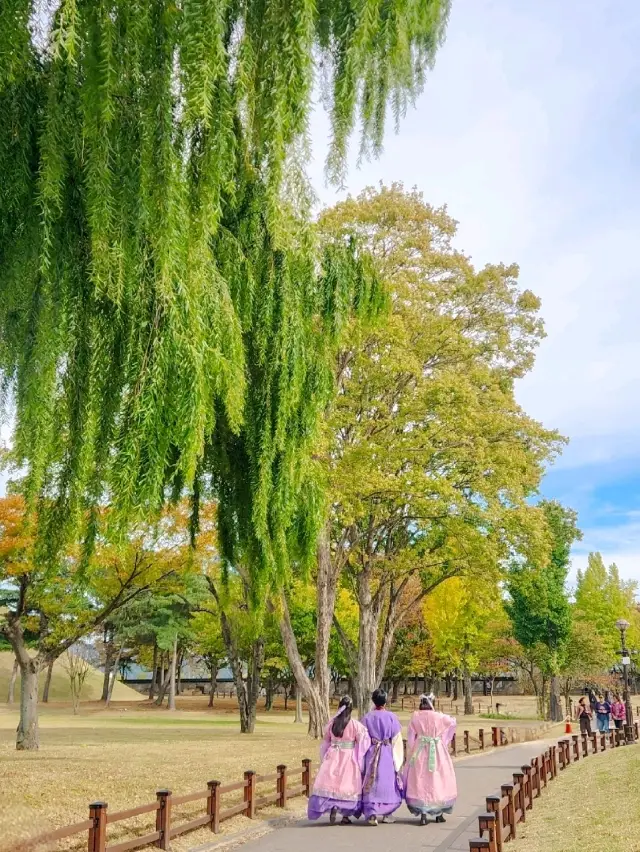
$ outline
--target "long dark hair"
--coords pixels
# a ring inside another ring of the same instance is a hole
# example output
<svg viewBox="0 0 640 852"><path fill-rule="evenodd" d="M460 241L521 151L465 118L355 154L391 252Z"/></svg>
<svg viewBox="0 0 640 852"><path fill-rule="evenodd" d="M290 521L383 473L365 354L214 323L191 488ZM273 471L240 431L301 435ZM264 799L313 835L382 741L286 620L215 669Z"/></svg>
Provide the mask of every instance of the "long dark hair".
<svg viewBox="0 0 640 852"><path fill-rule="evenodd" d="M332 732L335 737L340 738L342 737L347 726L351 719L353 704L351 697L345 694L342 698L339 704L339 708L345 708L333 719Z"/></svg>

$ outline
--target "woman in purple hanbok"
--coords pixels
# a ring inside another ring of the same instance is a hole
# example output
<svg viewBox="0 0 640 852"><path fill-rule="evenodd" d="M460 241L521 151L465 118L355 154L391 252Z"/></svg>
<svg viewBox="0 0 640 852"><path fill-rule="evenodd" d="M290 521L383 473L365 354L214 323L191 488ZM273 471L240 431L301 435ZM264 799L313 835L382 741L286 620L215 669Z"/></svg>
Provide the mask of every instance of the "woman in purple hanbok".
<svg viewBox="0 0 640 852"><path fill-rule="evenodd" d="M361 719L371 738L371 745L365 757L365 777L363 789L363 813L369 825L378 825L378 817L382 817L382 822L387 823L391 822L390 816L399 808L402 802L402 790L399 774L403 761L402 726L396 716L385 708L387 697L385 690L376 689L371 697L376 708Z"/></svg>
<svg viewBox="0 0 640 852"><path fill-rule="evenodd" d="M338 811L342 816L342 824L349 824L352 816L359 817L361 812L362 776L364 765L364 758L370 745L369 735L365 727L358 721L351 719L353 704L350 696L344 696L340 702L338 713L327 727L320 751L321 755L321 764L314 782L312 794L309 799L308 816L311 821L317 819L326 812L330 812L330 822L334 825Z"/></svg>
<svg viewBox="0 0 640 852"><path fill-rule="evenodd" d="M409 810L414 816L420 816L422 825L426 825L430 817L438 822L445 822L444 814L451 813L457 797L457 787L455 773L449 750L449 745L456 729L456 722L454 718L434 710L434 697L422 695L419 710L412 715L408 730L407 753L407 762L404 773L404 786L406 802Z"/></svg>

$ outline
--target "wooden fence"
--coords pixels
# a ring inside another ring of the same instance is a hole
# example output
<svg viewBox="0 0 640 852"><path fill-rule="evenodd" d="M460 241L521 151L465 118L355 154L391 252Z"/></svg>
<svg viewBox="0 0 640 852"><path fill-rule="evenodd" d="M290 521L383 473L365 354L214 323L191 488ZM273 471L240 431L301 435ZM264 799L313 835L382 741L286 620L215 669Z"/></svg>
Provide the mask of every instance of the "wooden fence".
<svg viewBox="0 0 640 852"><path fill-rule="evenodd" d="M288 800L300 796L309 796L311 787L311 761L305 758L300 769L292 770L281 764L273 774L259 775L252 771L245 771L243 781L224 785L217 781L208 782L206 790L175 797L170 790L157 790L156 801L118 812L110 812L106 802L96 802L89 805L89 819L30 839L17 844L12 852L30 852L44 844L49 844L78 835L87 834L87 852L129 852L151 844L160 849L169 849L171 839L191 831L208 826L212 832L217 833L222 822L238 815L254 818L257 811L273 805L284 808ZM155 814L155 831L122 842L108 845L107 836L108 826L146 814ZM172 819L172 808L202 800L204 813L186 822L175 824ZM223 799L227 794L242 792L242 802L225 806ZM260 796L257 787L264 784L275 784L274 791Z"/></svg>
<svg viewBox="0 0 640 852"><path fill-rule="evenodd" d="M217 781L208 782L206 790L174 797L171 790L157 790L156 801L117 812L110 812L106 802L95 802L90 805L88 819L18 843L12 852L31 852L44 843L52 843L86 833L88 839L87 852L127 852L152 844L159 849L169 849L170 839L208 825L213 833L217 833L221 822L238 815L254 818L257 811L272 805L284 808L289 799L304 795L309 797L312 779L311 761L305 758L300 769L292 770L283 765L278 766L275 773L262 776L247 770L242 781L224 785ZM516 741L516 729L494 726L487 729L479 728L476 736L467 729L452 738L450 749L453 756L508 745ZM115 844L107 844L107 826L147 814L155 814L155 831ZM203 800L205 813L190 820L176 825L172 819L172 808ZM227 794L242 792L242 801L225 807L223 799ZM257 785L275 784L274 792L258 795Z"/></svg>
<svg viewBox="0 0 640 852"><path fill-rule="evenodd" d="M574 762L607 749L633 743L640 736L639 723L635 723L626 730L616 729L607 733L577 734L559 741L557 746L552 746L513 775L513 782L501 786L501 796L486 797L487 812L478 817L480 838L469 841L469 852L502 852L504 844L517 837L517 825L526 822L527 812L532 810L535 801L542 795L542 791L565 769Z"/></svg>

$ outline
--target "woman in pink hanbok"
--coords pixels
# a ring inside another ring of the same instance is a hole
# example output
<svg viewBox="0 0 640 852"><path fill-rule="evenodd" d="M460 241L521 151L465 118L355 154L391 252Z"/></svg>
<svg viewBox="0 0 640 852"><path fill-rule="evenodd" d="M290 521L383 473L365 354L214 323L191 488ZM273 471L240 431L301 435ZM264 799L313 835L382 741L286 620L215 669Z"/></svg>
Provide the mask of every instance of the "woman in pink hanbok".
<svg viewBox="0 0 640 852"><path fill-rule="evenodd" d="M308 816L310 820L315 820L329 811L331 824L335 824L338 811L342 816L341 824L349 824L352 816L359 817L361 813L361 802L363 781L364 759L371 743L367 730L361 723L351 718L353 707L352 699L347 695L341 699L338 712L327 727L320 751L321 764L314 782L312 794L309 799Z"/></svg>
<svg viewBox="0 0 640 852"><path fill-rule="evenodd" d="M407 745L407 760L404 773L404 783L406 804L413 815L420 816L422 826L426 825L430 817L437 822L445 822L444 814L451 813L457 797L457 787L455 774L449 750L449 745L456 730L456 719L434 710L434 697L422 695L418 711L414 713L409 723Z"/></svg>

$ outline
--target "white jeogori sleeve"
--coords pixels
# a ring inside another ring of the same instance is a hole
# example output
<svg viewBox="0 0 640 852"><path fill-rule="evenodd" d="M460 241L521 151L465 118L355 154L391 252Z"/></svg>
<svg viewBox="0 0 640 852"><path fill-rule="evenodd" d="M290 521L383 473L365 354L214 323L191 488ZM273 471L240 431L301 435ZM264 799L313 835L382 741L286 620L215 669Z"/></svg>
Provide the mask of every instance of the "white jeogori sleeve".
<svg viewBox="0 0 640 852"><path fill-rule="evenodd" d="M402 767L404 760L404 750L402 732L400 732L392 739L392 748L394 767L397 773Z"/></svg>

